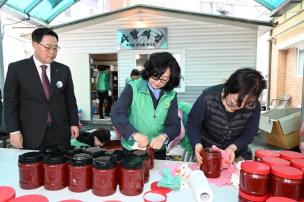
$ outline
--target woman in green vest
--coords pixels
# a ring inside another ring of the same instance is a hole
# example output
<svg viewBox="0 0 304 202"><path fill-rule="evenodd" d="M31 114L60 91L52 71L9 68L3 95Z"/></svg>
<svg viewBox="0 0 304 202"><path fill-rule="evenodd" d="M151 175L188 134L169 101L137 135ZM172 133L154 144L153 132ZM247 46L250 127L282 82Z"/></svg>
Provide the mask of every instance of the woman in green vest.
<svg viewBox="0 0 304 202"><path fill-rule="evenodd" d="M127 150L131 150L139 148L142 149L149 146L155 150L155 159L165 159L166 155L165 144L176 137L180 132L180 119L177 114L178 109L176 93L173 89L179 85L180 81L180 68L175 58L169 52L159 52L157 53L153 53L145 63L140 79L129 82L121 94L111 113L112 122L114 126L122 136L122 145Z"/></svg>

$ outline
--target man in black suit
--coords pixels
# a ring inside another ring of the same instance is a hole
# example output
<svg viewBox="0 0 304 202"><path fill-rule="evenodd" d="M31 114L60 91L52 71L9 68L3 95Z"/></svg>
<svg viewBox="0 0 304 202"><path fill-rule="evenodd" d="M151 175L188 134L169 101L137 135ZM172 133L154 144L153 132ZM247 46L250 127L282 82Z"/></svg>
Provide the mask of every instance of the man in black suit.
<svg viewBox="0 0 304 202"><path fill-rule="evenodd" d="M60 63L54 61L59 50L58 41L58 36L55 32L48 28L38 28L32 32L32 44L34 51L34 55L30 58L15 62L9 64L8 70L4 87L4 112L7 129L10 134L10 142L16 148L37 149L48 146L60 146L65 147L70 145L70 137L75 138L79 136L78 119L78 112L71 73L69 67Z"/></svg>

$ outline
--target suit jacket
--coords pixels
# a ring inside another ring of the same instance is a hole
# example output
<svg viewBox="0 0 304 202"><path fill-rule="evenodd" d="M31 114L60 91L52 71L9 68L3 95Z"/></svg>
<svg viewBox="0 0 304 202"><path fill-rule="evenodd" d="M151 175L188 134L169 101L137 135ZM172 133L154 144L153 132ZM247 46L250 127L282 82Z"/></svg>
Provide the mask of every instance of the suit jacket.
<svg viewBox="0 0 304 202"><path fill-rule="evenodd" d="M62 140L63 141L69 141L71 136L70 126L78 126L78 112L71 73L69 67L57 62L51 62L51 80L50 99L48 100L44 92L38 72L34 62L33 57L26 59L9 64L8 70L4 87L4 114L8 132L20 131L23 135L23 148L35 148L39 147L43 140L47 124L48 111L51 114L53 127Z"/></svg>

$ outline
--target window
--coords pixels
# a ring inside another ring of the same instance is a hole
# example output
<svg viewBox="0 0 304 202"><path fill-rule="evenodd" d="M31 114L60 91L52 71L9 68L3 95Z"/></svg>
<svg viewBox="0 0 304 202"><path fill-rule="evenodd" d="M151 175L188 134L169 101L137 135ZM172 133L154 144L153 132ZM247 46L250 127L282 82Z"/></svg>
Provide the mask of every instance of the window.
<svg viewBox="0 0 304 202"><path fill-rule="evenodd" d="M167 49L166 51L172 54L178 62L181 69L181 78L180 85L176 88L174 89L178 92L185 92L185 54L184 50L173 50ZM143 65L146 60L149 56L151 54L159 51L151 50L139 50L137 51L133 51L133 66L137 68L138 70L142 70L143 69ZM163 51L165 50L160 50Z"/></svg>
<svg viewBox="0 0 304 202"><path fill-rule="evenodd" d="M297 63L296 68L296 77L303 77L303 73L304 61L304 48L298 48L297 50L296 65Z"/></svg>

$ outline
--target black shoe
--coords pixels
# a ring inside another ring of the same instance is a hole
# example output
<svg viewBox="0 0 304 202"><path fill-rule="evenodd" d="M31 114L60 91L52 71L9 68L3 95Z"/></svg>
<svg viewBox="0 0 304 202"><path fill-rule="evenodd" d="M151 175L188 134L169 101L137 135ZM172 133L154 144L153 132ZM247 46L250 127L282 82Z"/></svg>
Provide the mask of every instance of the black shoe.
<svg viewBox="0 0 304 202"><path fill-rule="evenodd" d="M105 117L104 116L100 116L99 119L105 119Z"/></svg>
<svg viewBox="0 0 304 202"><path fill-rule="evenodd" d="M110 117L112 115L108 114L105 114L105 117Z"/></svg>

